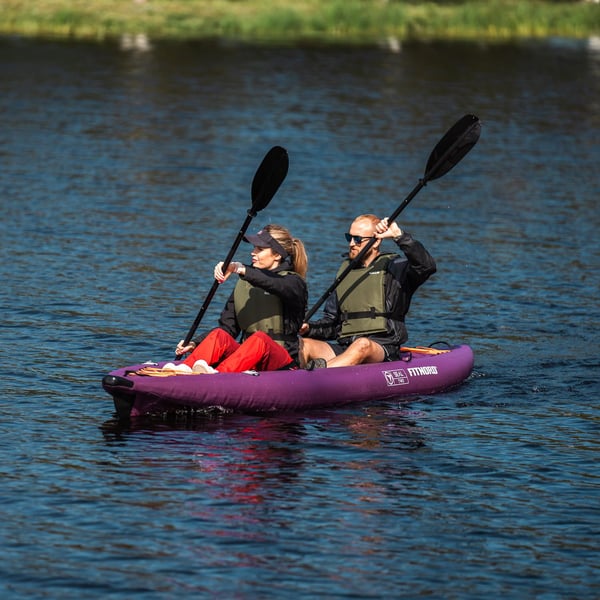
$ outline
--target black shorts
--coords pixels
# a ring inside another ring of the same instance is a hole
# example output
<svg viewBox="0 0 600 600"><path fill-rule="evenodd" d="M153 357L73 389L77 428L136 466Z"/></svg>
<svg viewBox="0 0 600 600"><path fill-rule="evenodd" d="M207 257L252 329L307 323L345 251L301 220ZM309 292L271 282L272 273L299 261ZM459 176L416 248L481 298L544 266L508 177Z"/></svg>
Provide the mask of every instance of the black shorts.
<svg viewBox="0 0 600 600"><path fill-rule="evenodd" d="M386 344L374 339L371 339L382 347L384 351L385 357L383 362L397 361L400 358L399 353L399 347L394 344ZM340 355L346 350L350 343L344 345L337 342L331 342L327 342L333 351L336 356Z"/></svg>

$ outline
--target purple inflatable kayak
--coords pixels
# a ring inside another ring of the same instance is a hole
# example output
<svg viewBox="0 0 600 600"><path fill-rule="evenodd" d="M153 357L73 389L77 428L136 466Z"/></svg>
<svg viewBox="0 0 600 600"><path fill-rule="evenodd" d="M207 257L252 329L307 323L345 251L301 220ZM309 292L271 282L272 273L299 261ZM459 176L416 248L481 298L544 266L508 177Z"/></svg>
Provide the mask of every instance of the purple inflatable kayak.
<svg viewBox="0 0 600 600"><path fill-rule="evenodd" d="M139 375L135 372L149 365L140 364L113 370L102 379L103 388L112 395L119 418L137 417L146 414L157 414L184 408L197 409L216 407L238 411L258 412L300 410L341 406L346 404L422 394L433 394L458 386L470 375L473 367L473 352L468 345L460 345L434 354L413 349L404 351L399 361L309 371L303 370L187 375L160 377ZM157 368L165 363L153 363Z"/></svg>

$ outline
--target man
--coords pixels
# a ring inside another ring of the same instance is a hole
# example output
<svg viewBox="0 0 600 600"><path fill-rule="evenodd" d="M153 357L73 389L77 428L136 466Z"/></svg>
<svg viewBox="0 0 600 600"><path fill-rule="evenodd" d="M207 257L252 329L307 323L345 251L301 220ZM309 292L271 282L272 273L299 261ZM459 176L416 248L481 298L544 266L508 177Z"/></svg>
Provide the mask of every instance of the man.
<svg viewBox="0 0 600 600"><path fill-rule="evenodd" d="M368 214L359 216L354 220L346 237L349 243L348 259L340 267L339 274L356 258L364 246L372 237L377 239L358 264L354 266L329 297L325 305L323 318L302 325L299 332L303 337L301 341L301 362L308 370L323 367L337 367L394 360L398 359L400 347L408 338L404 320L409 308L412 295L436 270L435 262L423 245L393 222ZM382 240L391 237L404 255L382 253L380 248Z"/></svg>

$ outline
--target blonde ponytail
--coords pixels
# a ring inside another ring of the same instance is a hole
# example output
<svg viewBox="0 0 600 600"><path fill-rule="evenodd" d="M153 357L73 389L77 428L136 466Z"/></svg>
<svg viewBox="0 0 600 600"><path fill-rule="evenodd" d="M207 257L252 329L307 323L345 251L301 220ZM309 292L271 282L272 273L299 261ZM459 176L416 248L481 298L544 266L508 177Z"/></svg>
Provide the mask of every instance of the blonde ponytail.
<svg viewBox="0 0 600 600"><path fill-rule="evenodd" d="M301 277L305 278L308 270L308 256L304 244L300 239L292 237L288 229L280 225L274 224L269 224L264 229L281 245L291 258L293 270L298 273Z"/></svg>

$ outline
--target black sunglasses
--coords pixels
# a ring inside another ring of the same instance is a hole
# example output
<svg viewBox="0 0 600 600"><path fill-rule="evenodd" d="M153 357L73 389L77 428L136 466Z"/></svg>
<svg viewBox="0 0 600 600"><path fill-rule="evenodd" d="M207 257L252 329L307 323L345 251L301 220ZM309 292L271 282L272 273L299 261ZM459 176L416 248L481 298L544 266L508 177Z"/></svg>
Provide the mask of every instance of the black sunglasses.
<svg viewBox="0 0 600 600"><path fill-rule="evenodd" d="M353 240L354 244L358 245L362 244L363 241L369 239L373 239L371 238L375 236L364 236L352 235L349 233L345 233L345 238L348 243L352 242Z"/></svg>

